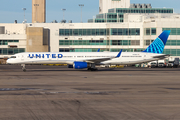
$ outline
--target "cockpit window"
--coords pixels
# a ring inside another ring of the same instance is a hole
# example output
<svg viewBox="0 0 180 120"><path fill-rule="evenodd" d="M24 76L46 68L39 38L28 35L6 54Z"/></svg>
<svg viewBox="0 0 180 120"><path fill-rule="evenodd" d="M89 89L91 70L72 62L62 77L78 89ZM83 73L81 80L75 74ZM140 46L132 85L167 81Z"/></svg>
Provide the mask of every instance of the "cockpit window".
<svg viewBox="0 0 180 120"><path fill-rule="evenodd" d="M9 58L16 58L16 56L12 56Z"/></svg>

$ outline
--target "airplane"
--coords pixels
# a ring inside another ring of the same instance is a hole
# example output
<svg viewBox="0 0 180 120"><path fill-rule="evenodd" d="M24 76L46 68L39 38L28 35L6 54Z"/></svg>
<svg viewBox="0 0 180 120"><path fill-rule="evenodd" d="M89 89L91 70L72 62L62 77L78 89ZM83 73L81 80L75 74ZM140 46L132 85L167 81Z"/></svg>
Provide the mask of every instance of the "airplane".
<svg viewBox="0 0 180 120"><path fill-rule="evenodd" d="M26 70L25 65L30 64L68 64L68 68L81 69L85 69L93 71L97 70L96 66L99 65L124 65L135 64L144 63L152 61L156 61L170 56L171 55L162 54L167 41L170 33L170 30L165 30L147 47L148 48L141 52L122 52L122 49L119 53L117 52L99 52L99 50L96 52L61 52L63 53L57 52L29 52L19 53L12 56L7 60L7 64L21 64L22 68L22 69L25 73Z"/></svg>

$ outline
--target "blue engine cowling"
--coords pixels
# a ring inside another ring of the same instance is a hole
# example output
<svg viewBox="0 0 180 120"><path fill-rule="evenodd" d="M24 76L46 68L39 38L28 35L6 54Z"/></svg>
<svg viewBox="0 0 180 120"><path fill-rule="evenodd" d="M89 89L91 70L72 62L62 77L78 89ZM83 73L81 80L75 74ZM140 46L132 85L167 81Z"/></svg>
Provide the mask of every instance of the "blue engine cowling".
<svg viewBox="0 0 180 120"><path fill-rule="evenodd" d="M76 63L75 61L73 67L76 69L83 69L88 67L88 66L87 62L80 62L76 61Z"/></svg>

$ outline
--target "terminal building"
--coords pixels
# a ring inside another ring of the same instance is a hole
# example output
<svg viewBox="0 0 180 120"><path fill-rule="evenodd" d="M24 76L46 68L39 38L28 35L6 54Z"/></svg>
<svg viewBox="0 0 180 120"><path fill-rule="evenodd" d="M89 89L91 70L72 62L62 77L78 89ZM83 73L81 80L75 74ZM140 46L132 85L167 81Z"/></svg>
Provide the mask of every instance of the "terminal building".
<svg viewBox="0 0 180 120"><path fill-rule="evenodd" d="M0 23L0 58L7 58L14 54L22 52L96 52L100 48L102 53L104 51L114 52L118 52L121 48L125 52L140 52L146 49L156 38L162 31L167 30L171 30L171 32L164 51L164 54L171 54L171 57L180 57L180 14L175 14L173 8L154 8L149 4L130 4L130 0L99 0L99 14L93 19L89 19L87 23L67 23L63 22L59 23L46 23L45 17L46 12L45 7L45 0L36 0L36 4L32 2L33 9L32 14L32 23L23 23L19 24L15 23L9 24ZM42 18L37 18L35 14L41 14ZM37 5L41 7L41 11L38 9L36 9ZM36 13L36 10L42 12L40 13Z"/></svg>

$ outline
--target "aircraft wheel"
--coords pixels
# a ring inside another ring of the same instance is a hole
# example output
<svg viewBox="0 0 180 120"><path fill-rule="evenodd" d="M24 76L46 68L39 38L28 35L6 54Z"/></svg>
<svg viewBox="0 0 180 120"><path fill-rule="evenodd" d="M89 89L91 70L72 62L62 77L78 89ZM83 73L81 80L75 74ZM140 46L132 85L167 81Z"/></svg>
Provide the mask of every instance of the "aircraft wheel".
<svg viewBox="0 0 180 120"><path fill-rule="evenodd" d="M92 69L90 68L86 69L89 71Z"/></svg>
<svg viewBox="0 0 180 120"><path fill-rule="evenodd" d="M91 71L97 71L99 69L95 68L91 68Z"/></svg>
<svg viewBox="0 0 180 120"><path fill-rule="evenodd" d="M26 69L23 69L23 72L26 72Z"/></svg>

